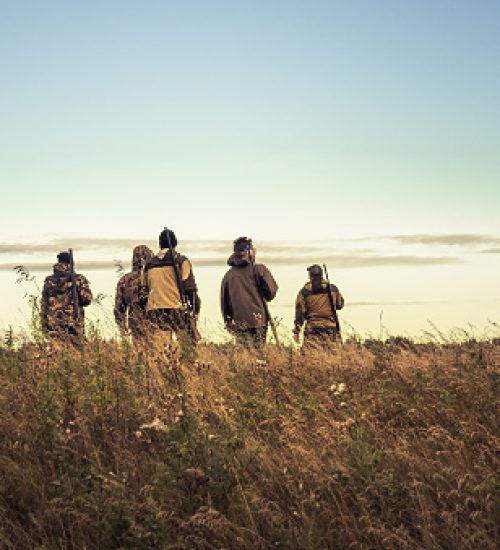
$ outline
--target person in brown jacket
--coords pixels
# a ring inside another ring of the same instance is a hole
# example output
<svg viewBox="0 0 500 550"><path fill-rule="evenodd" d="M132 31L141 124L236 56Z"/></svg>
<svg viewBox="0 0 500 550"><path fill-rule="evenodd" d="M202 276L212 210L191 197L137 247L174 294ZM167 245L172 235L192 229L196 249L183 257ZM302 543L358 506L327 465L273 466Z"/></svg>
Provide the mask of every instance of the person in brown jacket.
<svg viewBox="0 0 500 550"><path fill-rule="evenodd" d="M251 239L240 237L234 241L234 251L227 262L230 267L223 278L221 286L221 309L226 329L234 335L237 342L246 345L261 345L266 342L268 320L264 303L273 300L278 290L278 286L271 273L265 265L255 263L255 250Z"/></svg>
<svg viewBox="0 0 500 550"><path fill-rule="evenodd" d="M332 310L332 303L337 311L344 307L344 299L336 285L330 284L328 289L328 283L323 277L323 271L321 266L315 264L307 268L309 275L309 280L299 292L295 303L295 318L294 339L298 343L302 327L305 323L303 348L328 348L331 343L339 340L339 328ZM330 291L331 299L327 296Z"/></svg>
<svg viewBox="0 0 500 550"><path fill-rule="evenodd" d="M141 279L141 301L145 304L146 316L152 328L151 335L153 346L158 353L162 353L166 348L172 347L176 353L178 345L174 345L173 335L175 334L177 340L183 340L186 344L193 335L189 334L188 307L197 319L201 303L197 292L197 288L191 264L187 257L180 254L176 251L177 239L173 231L166 229L159 236L160 251L146 262ZM185 302L179 291L175 268L179 276L182 293L186 299ZM169 248L169 241L173 251L173 258Z"/></svg>
<svg viewBox="0 0 500 550"><path fill-rule="evenodd" d="M134 340L138 340L146 335L145 309L140 305L140 283L142 270L147 261L153 257L153 252L147 245L140 245L133 248L132 263L132 271L122 276L117 283L115 299L114 316L121 333L125 335L130 333Z"/></svg>

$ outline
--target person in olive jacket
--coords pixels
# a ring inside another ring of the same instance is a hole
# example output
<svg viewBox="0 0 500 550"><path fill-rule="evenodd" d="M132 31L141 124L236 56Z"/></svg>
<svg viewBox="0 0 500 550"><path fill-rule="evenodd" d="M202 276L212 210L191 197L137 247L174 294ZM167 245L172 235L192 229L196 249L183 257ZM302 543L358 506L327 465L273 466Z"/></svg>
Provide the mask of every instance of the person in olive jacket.
<svg viewBox="0 0 500 550"><path fill-rule="evenodd" d="M267 328L269 321L264 303L273 300L279 288L266 265L255 263L255 249L251 239L242 236L234 241L234 251L227 262L230 267L223 278L221 288L221 309L226 329L234 335L237 342L246 345L262 345L266 340Z"/></svg>
<svg viewBox="0 0 500 550"><path fill-rule="evenodd" d="M308 267L309 280L297 294L295 309L295 318L294 339L298 343L303 325L305 324L303 348L308 349L329 348L332 342L341 342L339 326L336 311L342 309L344 305L344 299L337 286L328 282L324 277L322 267L315 264Z"/></svg>

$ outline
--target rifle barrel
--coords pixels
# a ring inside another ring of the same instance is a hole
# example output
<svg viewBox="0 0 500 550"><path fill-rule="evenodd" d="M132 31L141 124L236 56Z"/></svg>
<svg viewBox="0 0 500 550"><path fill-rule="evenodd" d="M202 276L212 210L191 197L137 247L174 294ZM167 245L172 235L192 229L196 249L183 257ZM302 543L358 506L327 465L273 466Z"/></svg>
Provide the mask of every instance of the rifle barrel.
<svg viewBox="0 0 500 550"><path fill-rule="evenodd" d="M178 266L176 262L168 228L165 228L167 234L167 238L168 246L171 257L177 285L180 298L182 304L186 307L186 299L182 287L182 283L180 274L178 270Z"/></svg>
<svg viewBox="0 0 500 550"><path fill-rule="evenodd" d="M259 295L261 299L265 313L266 319L269 323L277 346L281 348L281 346L277 332L276 326L273 319L270 314L269 308L264 296L263 295L257 271L255 266L255 262L253 258L250 258L250 263L251 263L255 281Z"/></svg>
<svg viewBox="0 0 500 550"><path fill-rule="evenodd" d="M331 293L331 286L329 278L328 271L326 264L324 262L323 266L328 287L328 292L327 293L330 305L332 312L333 321L335 322L339 337L341 337L341 329L336 308Z"/></svg>
<svg viewBox="0 0 500 550"><path fill-rule="evenodd" d="M79 308L78 293L75 276L73 252L72 248L69 249L70 267L70 278L72 285L72 291L73 309L74 307L73 316L75 321L78 321L79 317Z"/></svg>
<svg viewBox="0 0 500 550"><path fill-rule="evenodd" d="M170 233L167 227L164 228L167 234L167 242L172 261L176 282L182 305L185 309L185 313L193 339L196 341L202 339L196 326L196 320L194 316L195 302L196 295L193 298L193 302L190 309L187 298L183 290L181 277L175 257L170 237Z"/></svg>

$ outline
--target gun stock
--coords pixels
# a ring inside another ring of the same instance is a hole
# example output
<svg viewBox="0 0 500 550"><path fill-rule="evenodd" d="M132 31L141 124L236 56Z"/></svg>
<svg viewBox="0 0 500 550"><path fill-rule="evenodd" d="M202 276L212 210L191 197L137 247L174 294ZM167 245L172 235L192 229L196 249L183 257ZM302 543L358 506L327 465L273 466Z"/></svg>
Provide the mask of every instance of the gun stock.
<svg viewBox="0 0 500 550"><path fill-rule="evenodd" d="M326 264L323 264L323 268L325 273L325 277L327 282L328 287L328 291L327 293L330 305L332 312L333 321L335 322L338 334L341 340L341 329L339 321L336 307L334 303L330 288L331 286L329 278L328 271Z"/></svg>
<svg viewBox="0 0 500 550"><path fill-rule="evenodd" d="M182 305L186 313L186 319L188 327L188 330L195 342L199 341L201 338L194 315L195 303L191 304L192 308L191 310L186 296L183 290L181 277L170 238L170 234L167 227L163 228L167 231L168 247L172 260L176 282Z"/></svg>
<svg viewBox="0 0 500 550"><path fill-rule="evenodd" d="M255 265L254 259L250 256L250 263L251 263L255 281L259 295L261 299L267 320L271 328L277 347L281 347L281 345L277 332L276 326L272 317L271 317L267 302L263 296L262 289L260 284L259 277Z"/></svg>

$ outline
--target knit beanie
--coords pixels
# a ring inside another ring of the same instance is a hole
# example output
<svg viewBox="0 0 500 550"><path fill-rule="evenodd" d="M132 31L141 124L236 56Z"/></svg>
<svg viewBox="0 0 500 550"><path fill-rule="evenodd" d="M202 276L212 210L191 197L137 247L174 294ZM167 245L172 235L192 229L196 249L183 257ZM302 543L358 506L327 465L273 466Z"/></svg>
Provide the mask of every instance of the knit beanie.
<svg viewBox="0 0 500 550"><path fill-rule="evenodd" d="M68 252L64 251L61 251L57 256L57 261L60 263L66 264L70 264L70 256Z"/></svg>

